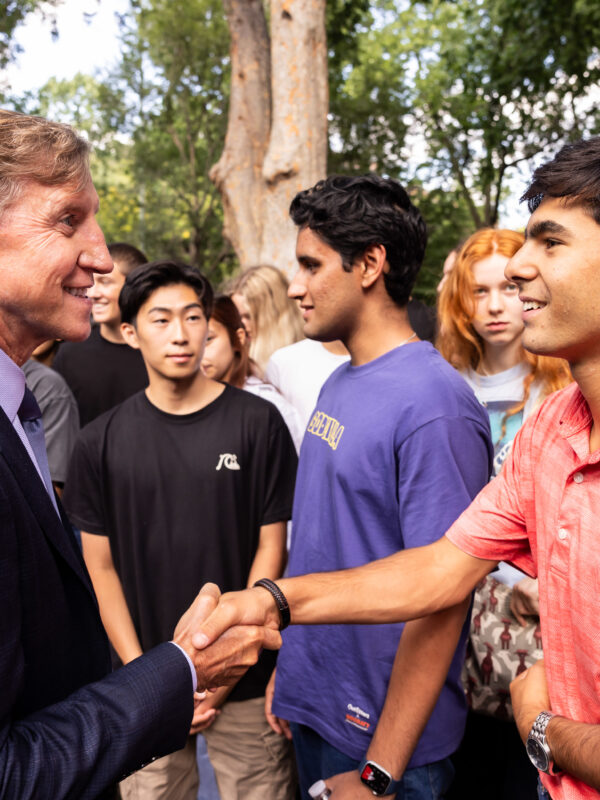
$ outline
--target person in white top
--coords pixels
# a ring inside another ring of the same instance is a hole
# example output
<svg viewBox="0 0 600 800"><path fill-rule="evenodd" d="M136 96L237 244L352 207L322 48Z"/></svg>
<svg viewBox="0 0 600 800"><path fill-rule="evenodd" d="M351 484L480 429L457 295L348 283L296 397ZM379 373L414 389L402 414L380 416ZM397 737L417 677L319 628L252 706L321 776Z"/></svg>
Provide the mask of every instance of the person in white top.
<svg viewBox="0 0 600 800"><path fill-rule="evenodd" d="M349 360L350 356L344 345L340 341L322 342L310 339L303 340L279 349L273 353L267 365L265 373L266 380L275 387L298 412L302 425L302 431L306 429L310 416L315 407L320 390L327 379L339 366Z"/></svg>

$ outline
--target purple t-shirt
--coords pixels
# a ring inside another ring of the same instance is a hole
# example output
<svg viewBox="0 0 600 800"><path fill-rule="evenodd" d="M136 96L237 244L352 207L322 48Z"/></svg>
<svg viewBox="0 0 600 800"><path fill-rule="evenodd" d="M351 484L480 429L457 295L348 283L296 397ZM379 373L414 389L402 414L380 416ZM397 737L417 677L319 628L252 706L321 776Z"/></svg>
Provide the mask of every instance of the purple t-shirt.
<svg viewBox="0 0 600 800"><path fill-rule="evenodd" d="M424 545L439 539L490 478L492 453L487 415L462 377L427 342L399 347L362 366L341 365L325 383L303 440L296 484L293 514L293 536L289 567L289 576L358 566L406 548ZM387 625L292 626L283 635L283 648L279 653L274 711L278 716L309 726L338 749L355 759L363 758L379 718L403 624ZM445 685L409 766L414 767L444 758L456 749L463 735L466 707L460 676L466 638L466 624Z"/></svg>

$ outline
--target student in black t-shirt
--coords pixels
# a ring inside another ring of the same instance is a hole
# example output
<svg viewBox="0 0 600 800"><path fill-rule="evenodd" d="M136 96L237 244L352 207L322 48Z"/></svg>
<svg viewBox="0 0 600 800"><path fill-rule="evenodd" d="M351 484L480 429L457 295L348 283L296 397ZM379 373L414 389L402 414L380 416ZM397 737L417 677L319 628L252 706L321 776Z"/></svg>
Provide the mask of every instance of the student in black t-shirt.
<svg viewBox="0 0 600 800"><path fill-rule="evenodd" d="M206 377L200 370L212 300L210 284L194 269L177 262L161 261L137 269L127 277L120 299L124 338L141 352L149 375L149 387L87 425L74 450L65 492L65 503L72 521L81 528L85 557L99 601L102 618L115 650L126 663L171 635L176 621L205 581L215 581L223 591L243 588L261 577L279 578L285 565L285 524L291 515L296 463L295 449L284 421L271 403ZM223 800L262 798L285 800L294 796L292 764L287 742L269 730L263 711L265 689L275 657L267 650L232 690L221 688L203 700L197 699L191 734L207 728L208 747ZM193 737L184 750L159 760L121 783L123 798L195 800L198 782Z"/></svg>
<svg viewBox="0 0 600 800"><path fill-rule="evenodd" d="M126 276L134 269L147 261L146 256L138 249L128 243L115 243L108 246L114 265L113 272L106 274L96 274L93 287L89 291L89 296L92 300L92 317L95 324L88 339L82 342L66 342L61 345L52 365L54 369L62 375L75 397L79 411L80 422L82 427L101 414L147 386L148 380L142 357L139 352L126 344L120 329L121 321L118 298Z"/></svg>

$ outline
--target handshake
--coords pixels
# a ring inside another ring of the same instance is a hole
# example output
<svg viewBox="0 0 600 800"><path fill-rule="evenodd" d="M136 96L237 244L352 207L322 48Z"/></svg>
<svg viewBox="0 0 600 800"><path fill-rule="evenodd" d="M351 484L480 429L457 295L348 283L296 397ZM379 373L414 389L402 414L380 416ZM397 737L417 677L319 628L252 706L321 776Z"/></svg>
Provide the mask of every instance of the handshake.
<svg viewBox="0 0 600 800"><path fill-rule="evenodd" d="M215 584L208 584L204 586L193 603L180 620L173 635L173 641L185 650L195 666L198 682L198 691L233 684L256 662L262 649L279 649L281 645L281 619L277 604L269 590L259 587L223 595Z"/></svg>

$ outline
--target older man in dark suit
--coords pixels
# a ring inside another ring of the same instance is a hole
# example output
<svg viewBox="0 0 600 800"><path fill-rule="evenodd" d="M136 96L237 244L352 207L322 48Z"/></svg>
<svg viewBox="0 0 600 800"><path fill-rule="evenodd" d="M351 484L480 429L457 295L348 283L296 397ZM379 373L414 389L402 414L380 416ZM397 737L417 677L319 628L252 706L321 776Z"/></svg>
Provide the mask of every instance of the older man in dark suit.
<svg viewBox="0 0 600 800"><path fill-rule="evenodd" d="M278 647L280 633L265 628L241 629L212 649L199 654L191 644L192 634L216 601L216 587L205 588L177 627L173 642L163 644L111 675L107 642L88 574L50 480L39 411L20 368L37 345L48 339L82 340L89 334L91 301L86 297L96 274L109 272L113 265L96 219L98 200L88 169L88 146L72 129L37 118L0 110L0 606L0 799L101 798L120 777L185 744L193 712L194 691L229 681L255 661L261 646Z"/></svg>

